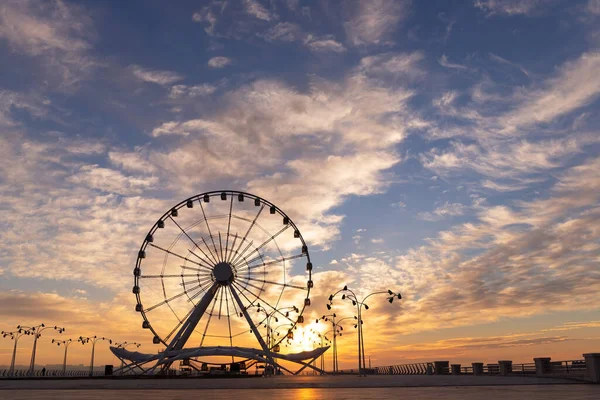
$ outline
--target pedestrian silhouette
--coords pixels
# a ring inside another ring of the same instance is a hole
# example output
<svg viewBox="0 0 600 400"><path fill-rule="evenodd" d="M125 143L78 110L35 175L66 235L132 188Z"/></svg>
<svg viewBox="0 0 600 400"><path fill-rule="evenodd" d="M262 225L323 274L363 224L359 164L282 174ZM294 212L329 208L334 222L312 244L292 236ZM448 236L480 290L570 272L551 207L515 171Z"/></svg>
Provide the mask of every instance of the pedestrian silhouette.
<svg viewBox="0 0 600 400"><path fill-rule="evenodd" d="M45 366L44 368L43 366L42 372L42 376L45 376L46 370Z"/></svg>

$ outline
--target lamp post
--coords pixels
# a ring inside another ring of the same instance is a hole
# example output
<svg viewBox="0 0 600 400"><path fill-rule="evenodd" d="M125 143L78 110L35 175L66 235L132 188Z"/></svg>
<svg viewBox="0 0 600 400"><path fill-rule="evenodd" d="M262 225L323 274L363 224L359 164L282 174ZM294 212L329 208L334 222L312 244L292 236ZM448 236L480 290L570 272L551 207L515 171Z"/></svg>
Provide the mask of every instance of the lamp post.
<svg viewBox="0 0 600 400"><path fill-rule="evenodd" d="M329 331L324 334L321 334L315 330L310 329L310 333L311 332L317 336L320 340L320 345L321 349L327 342L330 342L328 338L326 337L327 333L331 332L333 331ZM325 368L324 352L320 357L320 368L323 372ZM315 344L319 345L319 343L313 341L313 344Z"/></svg>
<svg viewBox="0 0 600 400"><path fill-rule="evenodd" d="M65 328L54 326L46 326L42 322L42 324L29 328L34 336L34 340L31 358L30 364L28 372L33 373L35 365L36 350L37 346L37 341L40 336L41 338L41 332L48 329L53 329L61 333L65 331Z"/></svg>
<svg viewBox="0 0 600 400"><path fill-rule="evenodd" d="M15 361L16 357L17 345L20 338L25 335L29 335L33 334L27 327L23 327L19 325L16 331L12 332L1 331L3 338L9 337L14 341L14 345L11 363L9 371L9 375L12 375L14 372Z"/></svg>
<svg viewBox="0 0 600 400"><path fill-rule="evenodd" d="M271 330L273 339L275 342L275 334L277 337L281 335L278 331L279 329L284 327L288 327L288 335L287 333L288 340L288 344L291 343L289 337L289 331L290 333L293 326L293 324L289 323L279 325ZM277 353L281 350L279 344L277 344L272 347L273 351L273 352ZM287 348L287 344L284 343L284 344ZM297 329L297 325L296 327L293 329Z"/></svg>
<svg viewBox="0 0 600 400"><path fill-rule="evenodd" d="M345 285L344 288L329 296L329 303L327 307L330 311L334 299L337 294L344 292L342 295L342 300L347 299L352 302L353 306L356 306L358 315L356 327L358 328L358 364L359 376L367 376L362 372L365 367L364 346L364 338L362 330L363 321L362 316L362 311L363 305L366 311L369 308L365 301L371 296L378 294L384 294L388 295L388 302L392 303L395 298L401 299L402 297L400 293L396 293L390 290L373 292L367 295L360 300L356 294Z"/></svg>
<svg viewBox="0 0 600 400"><path fill-rule="evenodd" d="M333 362L332 360L333 367L333 373L337 373L338 369L337 342L337 336L342 336L343 325L341 327L341 322L348 319L353 319L351 318L357 319L357 316L350 317L346 317L336 321L337 315L334 313L330 314L324 315L322 317L316 320L317 324L321 320L332 323L333 339L332 343L333 345Z"/></svg>
<svg viewBox="0 0 600 400"><path fill-rule="evenodd" d="M91 337L84 337L80 336L78 340L79 343L80 341L83 345L84 344L91 342L92 344L92 349L90 366L90 370L89 377L93 376L94 357L95 349L95 343L101 340L105 340L109 342L109 344L112 344L112 340L104 337L99 337L95 336Z"/></svg>
<svg viewBox="0 0 600 400"><path fill-rule="evenodd" d="M293 321L289 316L290 312L300 312L296 306L287 307L283 307L278 309L274 309L269 313L265 308L261 308L259 303L256 308L258 312L264 312L265 316L265 319L259 323L259 326L264 323L267 330L267 343L270 350L274 345L273 330L271 327L271 322L273 319L276 323L280 321L275 314L278 313L285 316L288 320ZM303 322L303 317L299 317L298 321L299 323ZM283 313L285 310L285 314ZM299 319L302 318L302 320Z"/></svg>
<svg viewBox="0 0 600 400"><path fill-rule="evenodd" d="M73 343L73 339L62 340L52 339L52 343L56 343L59 348L62 344L65 348L63 362L62 374L63 376L66 374L67 356L68 348L71 343Z"/></svg>
<svg viewBox="0 0 600 400"><path fill-rule="evenodd" d="M256 305L258 313L262 312L265 314L265 318L258 325L259 327L264 323L267 330L267 339L266 341L269 352L273 351L274 344L273 331L271 327L271 322L273 319L276 323L280 320L274 315L278 313L281 315L286 317L289 321L293 321L290 317L290 312L294 312L298 313L299 311L296 306L284 307L278 309L274 308L271 312L268 312L266 308L260 306L260 302ZM304 321L304 317L300 316L296 322L301 323ZM273 373L276 374L277 365L273 365ZM268 359L270 356L268 353ZM289 338L289 332L288 335Z"/></svg>
<svg viewBox="0 0 600 400"><path fill-rule="evenodd" d="M140 343L134 342L129 342L125 341L125 342L118 343L114 343L117 348L121 348L126 349L128 345L129 346L134 346L137 348L138 348L142 345ZM121 361L121 368L120 366L121 375L123 375L124 362L122 358Z"/></svg>

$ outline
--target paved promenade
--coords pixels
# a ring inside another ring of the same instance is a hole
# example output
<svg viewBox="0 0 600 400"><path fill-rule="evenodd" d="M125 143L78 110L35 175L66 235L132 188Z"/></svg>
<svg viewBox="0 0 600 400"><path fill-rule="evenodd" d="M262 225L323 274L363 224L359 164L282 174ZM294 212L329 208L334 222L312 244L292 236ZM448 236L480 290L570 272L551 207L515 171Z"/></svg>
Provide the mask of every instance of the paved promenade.
<svg viewBox="0 0 600 400"><path fill-rule="evenodd" d="M36 389L70 390L79 389L110 389L114 390L159 389L281 389L304 388L374 388L407 387L475 386L536 385L577 385L577 381L554 378L481 376L456 376L412 375L408 376L396 375L380 375L367 377L349 376L283 376L266 378L260 377L236 378L186 378L164 379L142 378L137 379L125 378L93 379L62 379L50 378L32 379L0 380L0 390L13 389L31 390ZM599 389L600 385L591 385Z"/></svg>

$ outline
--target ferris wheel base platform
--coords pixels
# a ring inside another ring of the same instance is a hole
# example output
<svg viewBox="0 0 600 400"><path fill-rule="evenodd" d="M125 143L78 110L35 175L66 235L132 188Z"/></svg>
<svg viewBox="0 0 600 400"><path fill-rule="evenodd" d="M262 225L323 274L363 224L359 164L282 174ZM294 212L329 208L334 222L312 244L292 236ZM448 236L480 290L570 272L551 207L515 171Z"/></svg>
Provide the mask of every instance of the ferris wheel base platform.
<svg viewBox="0 0 600 400"><path fill-rule="evenodd" d="M312 369L320 373L325 373L320 369L310 364L328 350L331 346L321 347L313 350L296 353L284 354L271 352L267 355L263 349L257 349L241 347L213 346L205 346L193 348L187 348L176 350L169 350L155 354L150 354L129 351L123 348L111 346L109 350L124 363L123 367L115 371L123 373L139 372L142 374L155 374L158 368L159 372L161 367L168 366L177 361L191 358L217 356L229 356L269 363L269 358L287 361L302 365L300 369L294 372L276 362L275 367L280 368L294 375L298 374L307 367ZM154 364L148 367L148 364Z"/></svg>

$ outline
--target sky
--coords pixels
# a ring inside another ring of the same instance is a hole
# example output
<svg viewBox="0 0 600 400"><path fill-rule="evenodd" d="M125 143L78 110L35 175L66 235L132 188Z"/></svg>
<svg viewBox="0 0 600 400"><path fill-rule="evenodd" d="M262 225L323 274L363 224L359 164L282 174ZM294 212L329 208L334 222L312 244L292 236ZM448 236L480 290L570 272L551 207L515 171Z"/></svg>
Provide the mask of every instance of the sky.
<svg viewBox="0 0 600 400"><path fill-rule="evenodd" d="M511 359L515 362L532 362L533 357L550 356L555 360L575 359L600 348L600 130L600 0L348 1L259 0L186 2L134 1L5 1L0 5L0 330L14 330L17 325L54 324L68 329L61 335L46 332L38 344L38 364L60 364L63 350L51 344L51 339L96 335L142 343L141 351L158 351L135 308L132 273L141 243L156 220L178 202L199 193L224 189L249 192L275 203L295 222L307 242L313 264L312 306L305 309L305 331L327 329L313 320L326 313L327 296L347 284L363 295L382 289L402 292L403 300L389 304L384 296L372 297L364 317L366 354L376 366L445 359L464 364ZM340 368L355 368L356 335L350 323L340 341ZM71 346L69 364L88 363L90 346ZM31 337L20 340L16 364L29 363ZM13 341L0 339L0 364L9 365ZM117 364L106 344L97 348L96 363ZM334 309L338 315L353 315L348 304L335 300Z"/></svg>

